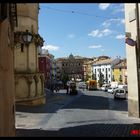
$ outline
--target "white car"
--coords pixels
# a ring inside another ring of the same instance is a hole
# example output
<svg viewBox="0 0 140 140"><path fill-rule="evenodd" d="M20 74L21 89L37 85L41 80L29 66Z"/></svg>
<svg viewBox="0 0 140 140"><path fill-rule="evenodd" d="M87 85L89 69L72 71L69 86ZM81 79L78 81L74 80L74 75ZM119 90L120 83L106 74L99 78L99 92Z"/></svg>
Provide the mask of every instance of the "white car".
<svg viewBox="0 0 140 140"><path fill-rule="evenodd" d="M118 85L118 88L122 88L126 90L126 92L128 92L128 88L127 85Z"/></svg>
<svg viewBox="0 0 140 140"><path fill-rule="evenodd" d="M103 86L102 84L101 90L103 91L107 91L110 86L110 84L104 84Z"/></svg>
<svg viewBox="0 0 140 140"><path fill-rule="evenodd" d="M107 91L109 93L113 94L113 93L116 88L114 87L109 87Z"/></svg>
<svg viewBox="0 0 140 140"><path fill-rule="evenodd" d="M120 98L125 99L127 99L127 91L126 90L121 88L118 88L114 90L114 99Z"/></svg>
<svg viewBox="0 0 140 140"><path fill-rule="evenodd" d="M85 89L86 88L86 84L83 82L79 82L78 87L80 89Z"/></svg>

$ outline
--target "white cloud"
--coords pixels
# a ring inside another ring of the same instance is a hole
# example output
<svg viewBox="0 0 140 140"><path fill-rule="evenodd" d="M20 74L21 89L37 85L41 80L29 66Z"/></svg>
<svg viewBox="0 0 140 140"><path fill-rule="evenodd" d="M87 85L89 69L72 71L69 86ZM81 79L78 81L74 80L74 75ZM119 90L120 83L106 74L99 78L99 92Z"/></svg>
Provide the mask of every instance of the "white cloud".
<svg viewBox="0 0 140 140"><path fill-rule="evenodd" d="M125 19L121 19L121 23L124 24L125 24Z"/></svg>
<svg viewBox="0 0 140 140"><path fill-rule="evenodd" d="M99 30L95 30L93 31L89 34L87 35L94 37L98 36L99 32Z"/></svg>
<svg viewBox="0 0 140 140"><path fill-rule="evenodd" d="M114 11L112 12L115 14L119 12L124 12L124 4L116 4L118 5L114 5L113 8Z"/></svg>
<svg viewBox="0 0 140 140"><path fill-rule="evenodd" d="M41 48L44 50L56 51L60 48L58 46L52 45L46 45Z"/></svg>
<svg viewBox="0 0 140 140"><path fill-rule="evenodd" d="M106 22L105 20L102 24L103 26L107 28L108 27L112 24L107 20Z"/></svg>
<svg viewBox="0 0 140 140"><path fill-rule="evenodd" d="M124 19L119 18L117 19L110 19L103 22L102 25L103 26L107 28L108 27L112 25L110 24L114 24L114 23L118 25L123 24L124 24L125 20L124 22Z"/></svg>
<svg viewBox="0 0 140 140"><path fill-rule="evenodd" d="M75 36L75 34L69 34L68 37L70 38L74 38Z"/></svg>
<svg viewBox="0 0 140 140"><path fill-rule="evenodd" d="M106 10L110 5L110 3L101 3L100 2L99 7L101 10Z"/></svg>
<svg viewBox="0 0 140 140"><path fill-rule="evenodd" d="M125 35L120 34L116 36L116 39L124 39L125 37Z"/></svg>
<svg viewBox="0 0 140 140"><path fill-rule="evenodd" d="M91 45L93 46L89 46L89 48L96 49L103 47L100 45Z"/></svg>
<svg viewBox="0 0 140 140"><path fill-rule="evenodd" d="M112 31L109 29L100 30L96 29L98 30L94 30L90 33L87 35L94 37L98 37L109 36L107 35L111 34Z"/></svg>

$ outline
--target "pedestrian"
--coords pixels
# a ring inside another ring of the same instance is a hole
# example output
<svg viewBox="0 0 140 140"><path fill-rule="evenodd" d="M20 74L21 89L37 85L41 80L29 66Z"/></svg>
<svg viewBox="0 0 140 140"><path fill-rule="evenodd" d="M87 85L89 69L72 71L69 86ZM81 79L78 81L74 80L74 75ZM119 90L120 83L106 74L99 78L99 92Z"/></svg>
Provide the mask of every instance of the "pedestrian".
<svg viewBox="0 0 140 140"><path fill-rule="evenodd" d="M69 94L69 80L66 85L67 92L65 93L68 94Z"/></svg>
<svg viewBox="0 0 140 140"><path fill-rule="evenodd" d="M54 85L52 83L51 88L52 94L54 91Z"/></svg>
<svg viewBox="0 0 140 140"><path fill-rule="evenodd" d="M59 92L59 88L58 85L55 85L55 89L56 93Z"/></svg>
<svg viewBox="0 0 140 140"><path fill-rule="evenodd" d="M59 85L57 85L57 92L59 92L60 88L59 89Z"/></svg>

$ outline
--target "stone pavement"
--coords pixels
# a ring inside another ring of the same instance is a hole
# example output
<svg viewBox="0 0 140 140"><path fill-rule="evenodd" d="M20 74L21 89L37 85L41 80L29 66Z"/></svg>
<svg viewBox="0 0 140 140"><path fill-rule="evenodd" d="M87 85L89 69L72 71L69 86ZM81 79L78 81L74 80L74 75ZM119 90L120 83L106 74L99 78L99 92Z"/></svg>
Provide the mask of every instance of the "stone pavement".
<svg viewBox="0 0 140 140"><path fill-rule="evenodd" d="M59 108L64 107L62 106L68 103L77 97L81 96L82 93L80 91L79 94L75 96L71 96L67 94L66 95L66 90L61 90L57 93L54 92L53 94L50 90L46 89L45 88L46 96L46 104L42 105L34 106L16 105L16 112L21 112L36 113L51 113L55 112Z"/></svg>
<svg viewBox="0 0 140 140"><path fill-rule="evenodd" d="M16 119L17 137L33 137L31 136L40 137L140 137L140 122L136 119L128 118L125 113L126 111L119 110L116 108L120 103L113 100L109 99L108 94L98 92L93 94L94 93L79 94L78 96L72 96L66 95L64 90L59 93L60 94L55 94L51 96L51 94L48 95L48 103L43 107L45 108L40 107L36 108L33 113L30 113L30 110L26 108L29 113L19 112L17 111ZM113 101L115 105L112 109L108 106L112 104ZM60 95L59 100L55 97ZM125 101L119 105L124 105ZM79 98L75 101L76 97Z"/></svg>
<svg viewBox="0 0 140 140"><path fill-rule="evenodd" d="M140 137L140 126L133 124L135 125L129 124L92 124L90 125L84 125L73 127L63 128L59 130L56 131L52 130L47 130L31 129L33 130L27 129L21 129L17 130L17 137L21 137L19 136L26 137L33 137L31 136L38 137Z"/></svg>

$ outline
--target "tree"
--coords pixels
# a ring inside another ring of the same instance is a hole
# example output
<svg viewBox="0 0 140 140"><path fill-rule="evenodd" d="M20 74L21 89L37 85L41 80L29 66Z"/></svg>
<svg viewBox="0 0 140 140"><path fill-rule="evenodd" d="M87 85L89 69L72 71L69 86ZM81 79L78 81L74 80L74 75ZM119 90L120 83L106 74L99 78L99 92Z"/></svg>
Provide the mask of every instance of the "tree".
<svg viewBox="0 0 140 140"><path fill-rule="evenodd" d="M85 81L88 81L90 77L89 75L86 75Z"/></svg>
<svg viewBox="0 0 140 140"><path fill-rule="evenodd" d="M112 81L115 81L115 78L113 74L112 79Z"/></svg>
<svg viewBox="0 0 140 140"><path fill-rule="evenodd" d="M100 70L99 77L99 78L98 82L100 87L103 85L105 80L104 81L104 76Z"/></svg>
<svg viewBox="0 0 140 140"><path fill-rule="evenodd" d="M119 80L120 83L122 83L122 75L120 75Z"/></svg>
<svg viewBox="0 0 140 140"><path fill-rule="evenodd" d="M108 83L108 77L106 73L105 82Z"/></svg>
<svg viewBox="0 0 140 140"><path fill-rule="evenodd" d="M96 76L93 72L92 77L93 78L91 79L96 80Z"/></svg>
<svg viewBox="0 0 140 140"><path fill-rule="evenodd" d="M67 75L63 73L61 76L61 79L64 85L66 85L67 81L69 81L69 79L68 75Z"/></svg>

